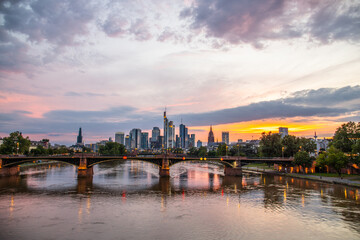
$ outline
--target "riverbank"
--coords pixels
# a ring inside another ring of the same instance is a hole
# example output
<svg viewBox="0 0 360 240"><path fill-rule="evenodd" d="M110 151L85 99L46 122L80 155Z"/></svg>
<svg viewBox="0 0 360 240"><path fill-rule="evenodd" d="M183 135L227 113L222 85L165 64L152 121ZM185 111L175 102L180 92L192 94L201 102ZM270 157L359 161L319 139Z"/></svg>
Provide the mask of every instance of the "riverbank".
<svg viewBox="0 0 360 240"><path fill-rule="evenodd" d="M285 173L276 171L272 169L253 167L243 167L243 171L246 172L246 171L251 172L262 173L274 175L278 175L291 177L296 178L305 179L328 183L335 184L339 184L353 187L360 188L360 182L359 178L354 179L344 178L335 177L319 176L314 175L310 174L290 173Z"/></svg>

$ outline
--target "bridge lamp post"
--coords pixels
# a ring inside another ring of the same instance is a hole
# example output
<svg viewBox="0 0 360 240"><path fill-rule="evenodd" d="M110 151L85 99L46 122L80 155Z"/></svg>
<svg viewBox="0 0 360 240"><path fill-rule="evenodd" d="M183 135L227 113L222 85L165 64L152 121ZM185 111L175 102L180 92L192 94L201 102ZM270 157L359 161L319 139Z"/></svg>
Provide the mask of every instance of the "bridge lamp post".
<svg viewBox="0 0 360 240"><path fill-rule="evenodd" d="M241 167L240 153L240 144L237 144L238 148L238 160Z"/></svg>
<svg viewBox="0 0 360 240"><path fill-rule="evenodd" d="M282 158L284 158L284 145L282 148Z"/></svg>

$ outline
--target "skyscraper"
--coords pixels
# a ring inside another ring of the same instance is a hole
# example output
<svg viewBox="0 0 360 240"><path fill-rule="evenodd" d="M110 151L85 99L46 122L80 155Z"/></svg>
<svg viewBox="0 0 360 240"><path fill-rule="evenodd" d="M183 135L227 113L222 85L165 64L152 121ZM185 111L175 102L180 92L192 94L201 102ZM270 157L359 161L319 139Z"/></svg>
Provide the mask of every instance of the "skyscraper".
<svg viewBox="0 0 360 240"><path fill-rule="evenodd" d="M133 149L139 149L141 144L141 129L132 129L130 132L129 136L130 140L130 148Z"/></svg>
<svg viewBox="0 0 360 240"><path fill-rule="evenodd" d="M212 145L214 142L214 135L212 130L212 126L210 126L210 130L208 136L208 146Z"/></svg>
<svg viewBox="0 0 360 240"><path fill-rule="evenodd" d="M173 121L171 121L169 122L168 133L168 148L174 148L175 146L175 124L174 126Z"/></svg>
<svg viewBox="0 0 360 240"><path fill-rule="evenodd" d="M189 140L189 148L194 147L195 147L195 134L191 134Z"/></svg>
<svg viewBox="0 0 360 240"><path fill-rule="evenodd" d="M82 132L81 126L79 129L79 133L77 137L77 141L76 145L83 145L83 141Z"/></svg>
<svg viewBox="0 0 360 240"><path fill-rule="evenodd" d="M186 128L184 124L181 123L179 126L180 143L180 147L183 148L185 148L185 128Z"/></svg>
<svg viewBox="0 0 360 240"><path fill-rule="evenodd" d="M126 135L125 140L125 147L126 149L130 149L131 147L130 140L130 136L128 135Z"/></svg>
<svg viewBox="0 0 360 240"><path fill-rule="evenodd" d="M148 149L148 133L146 132L142 132L141 135L141 149Z"/></svg>
<svg viewBox="0 0 360 240"><path fill-rule="evenodd" d="M160 136L160 129L157 127L153 127L152 133L151 142L155 142L158 141L158 137Z"/></svg>
<svg viewBox="0 0 360 240"><path fill-rule="evenodd" d="M198 140L197 143L197 148L198 148L202 147L202 143L201 140Z"/></svg>
<svg viewBox="0 0 360 240"><path fill-rule="evenodd" d="M166 110L165 108L164 115L164 149L167 149L168 147L168 131L169 125L168 120L166 114Z"/></svg>
<svg viewBox="0 0 360 240"><path fill-rule="evenodd" d="M176 136L175 145L176 148L180 148L181 147L181 143L180 138L177 134Z"/></svg>
<svg viewBox="0 0 360 240"><path fill-rule="evenodd" d="M222 142L223 142L228 145L229 145L229 132L222 132Z"/></svg>
<svg viewBox="0 0 360 240"><path fill-rule="evenodd" d="M115 135L115 142L119 143L120 144L125 145L124 138L125 137L124 132L116 132Z"/></svg>

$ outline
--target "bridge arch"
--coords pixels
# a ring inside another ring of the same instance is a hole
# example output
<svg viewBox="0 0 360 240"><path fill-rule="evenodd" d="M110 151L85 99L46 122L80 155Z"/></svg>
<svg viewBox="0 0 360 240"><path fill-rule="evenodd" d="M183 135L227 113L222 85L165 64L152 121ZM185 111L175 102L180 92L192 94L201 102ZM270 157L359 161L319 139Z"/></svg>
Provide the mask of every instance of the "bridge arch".
<svg viewBox="0 0 360 240"><path fill-rule="evenodd" d="M171 167L172 166L180 163L191 162L205 163L215 165L227 167L234 168L234 164L233 166L230 162L226 161L224 161L212 159L205 160L195 159L186 159L184 160L172 160L168 161L170 162L169 166Z"/></svg>
<svg viewBox="0 0 360 240"><path fill-rule="evenodd" d="M3 164L2 167L11 167L18 166L22 164L35 161L39 161L39 160L43 161L60 162L64 163L78 167L79 165L79 163L75 163L74 159L60 159L42 158L35 158L31 159L21 159L17 161L14 161Z"/></svg>
<svg viewBox="0 0 360 240"><path fill-rule="evenodd" d="M122 161L137 161L150 163L158 167L161 167L161 159L159 159L159 163L155 162L152 160L143 159L139 158L129 158L125 159L121 158L110 158L108 159L94 160L89 163L88 166L88 167L92 167L98 164L107 162Z"/></svg>

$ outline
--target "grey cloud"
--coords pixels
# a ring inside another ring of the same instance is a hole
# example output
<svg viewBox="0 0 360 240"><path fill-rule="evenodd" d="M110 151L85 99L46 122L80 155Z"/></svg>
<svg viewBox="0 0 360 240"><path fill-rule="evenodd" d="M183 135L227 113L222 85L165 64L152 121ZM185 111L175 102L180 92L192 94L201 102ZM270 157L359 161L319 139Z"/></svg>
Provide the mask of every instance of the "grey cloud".
<svg viewBox="0 0 360 240"><path fill-rule="evenodd" d="M305 90L296 92L292 94L287 98L283 101L290 104L303 104L317 106L328 106L342 104L346 103L350 101L357 100L360 102L360 84L355 86L348 86L341 88L322 88L315 90Z"/></svg>
<svg viewBox="0 0 360 240"><path fill-rule="evenodd" d="M22 1L0 1L0 14L3 19L3 23L0 27L0 71L25 72L30 72L33 67L41 65L43 61L48 57L34 56L30 55L30 46L26 40L37 44L41 42L52 43L58 54L62 47L76 45L76 37L88 33L88 24L94 17L94 12L96 8L88 1L82 0L78 1L36 0L24 0Z"/></svg>
<svg viewBox="0 0 360 240"><path fill-rule="evenodd" d="M167 40L172 38L174 36L174 32L171 31L170 28L165 28L163 32L160 35L157 40L161 42L167 41Z"/></svg>
<svg viewBox="0 0 360 240"><path fill-rule="evenodd" d="M26 69L33 65L36 65L37 63L36 59L31 59L28 55L29 46L21 42L7 33L4 29L0 27L0 71L18 72L22 69Z"/></svg>
<svg viewBox="0 0 360 240"><path fill-rule="evenodd" d="M360 18L359 9L360 3L355 1L330 1L332 0L321 1L305 0L307 1L294 0L290 1L278 0L230 0L226 1L218 0L196 0L192 7L184 9L181 13L179 17L183 19L189 19L191 23L190 27L196 30L204 29L208 36L224 39L229 42L234 44L243 43L249 43L261 48L261 41L274 40L291 39L310 36L310 39L314 39L323 42L331 42L337 40L347 40L358 41L360 36Z"/></svg>
<svg viewBox="0 0 360 240"><path fill-rule="evenodd" d="M298 106L284 103L280 99L275 101L269 101L250 104L250 105L233 108L204 113L180 115L176 117L182 117L185 119L189 119L192 125L196 125L223 124L256 120L266 119L273 118L287 118L296 117L303 116L301 117L320 116L338 116L347 112L349 112L349 110L345 108L310 107L308 106Z"/></svg>
<svg viewBox="0 0 360 240"><path fill-rule="evenodd" d="M106 20L101 26L103 30L108 36L112 37L116 37L121 36L127 33L127 30L128 22L125 18L114 15L110 15Z"/></svg>
<svg viewBox="0 0 360 240"><path fill-rule="evenodd" d="M323 42L329 42L333 40L345 40L358 41L360 36L360 5L359 1L353 1L352 4L350 2L342 1L335 2L333 1L324 1L321 5L322 7L318 9L312 17L310 21L310 32L312 36L314 36Z"/></svg>
<svg viewBox="0 0 360 240"><path fill-rule="evenodd" d="M105 94L94 93L90 92L77 92L69 91L71 92L67 92L63 95L65 96L72 97L81 97L86 96L91 97L106 96Z"/></svg>
<svg viewBox="0 0 360 240"><path fill-rule="evenodd" d="M72 45L76 36L84 34L88 32L87 25L93 18L93 4L89 4L89 2L84 0L76 1L39 0L35 1L25 1L12 2L3 2L0 6L0 12L4 17L4 28L9 31L18 32L26 35L30 41L40 42L46 40L61 45Z"/></svg>
<svg viewBox="0 0 360 240"><path fill-rule="evenodd" d="M134 35L136 40L141 41L143 41L148 40L152 38L152 34L150 33L148 29L149 29L144 19L137 19L136 21L132 22L132 23L129 29L129 33L133 34Z"/></svg>
<svg viewBox="0 0 360 240"><path fill-rule="evenodd" d="M343 118L338 119L337 121L340 122L347 122L351 121L356 122L360 122L360 112L358 112L356 116L351 116Z"/></svg>

